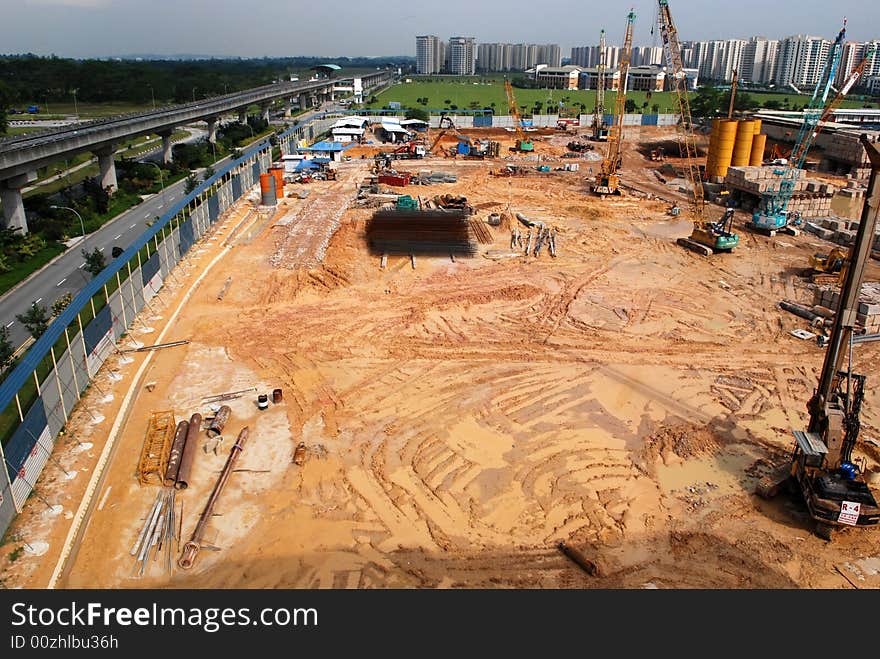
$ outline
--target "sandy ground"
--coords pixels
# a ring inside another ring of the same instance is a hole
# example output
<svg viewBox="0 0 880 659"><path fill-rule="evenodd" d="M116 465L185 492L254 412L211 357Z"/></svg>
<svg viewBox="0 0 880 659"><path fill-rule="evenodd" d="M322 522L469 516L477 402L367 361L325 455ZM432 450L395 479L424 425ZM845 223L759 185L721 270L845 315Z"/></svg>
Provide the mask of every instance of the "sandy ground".
<svg viewBox="0 0 880 659"><path fill-rule="evenodd" d="M810 285L799 274L819 242L811 235L766 238L743 230L736 253L706 259L677 247L674 240L689 233L689 222L666 216L667 203L630 197L602 201L589 195L583 171L504 178L488 175L505 163L431 159L400 168L456 172L460 183L399 190L411 194L464 193L482 217L507 207L558 228L558 257L510 255L510 230L493 227L494 240L471 259L390 258L384 271L366 249L363 229L370 210L345 207L370 161L342 163L339 181L310 183L308 199L288 199L271 220L236 209L163 299L169 311L153 325L159 332L203 265L226 249L169 328L163 340L190 339L191 344L155 353L137 390L85 532L59 585L74 588L650 587L789 587L864 588L880 586L880 532L842 531L830 545L813 535L803 504L781 497L768 503L753 496L754 484L792 447L790 428L802 428L823 355L814 342L797 340L787 332L807 323L777 308L780 298L811 301ZM173 409L178 419L209 412L201 397L256 386L257 390L230 401L233 412L220 453L198 451L191 487L182 493L184 541L189 537L238 430L247 424L251 436L209 525L195 569L166 574L157 560L142 579L132 576L131 546L156 495L156 487L138 485L133 475L150 411ZM2 555L5 584L44 587L66 532L63 514L46 521L35 500L16 525L16 537L45 541L52 547L43 557ZM555 549L561 539L584 550L603 566L602 577L589 577ZM861 419L865 438L880 438L880 399L870 381ZM880 346L859 346L856 367L871 378L877 373ZM539 153L560 155L571 135L540 135ZM880 450L861 444L876 489L880 486ZM282 388L284 401L259 412L255 395ZM299 441L310 449L304 466L291 463ZM632 148L625 162L654 166ZM49 487L73 489L56 475ZM221 302L216 296L230 276L232 283ZM132 378L118 385L120 400Z"/></svg>

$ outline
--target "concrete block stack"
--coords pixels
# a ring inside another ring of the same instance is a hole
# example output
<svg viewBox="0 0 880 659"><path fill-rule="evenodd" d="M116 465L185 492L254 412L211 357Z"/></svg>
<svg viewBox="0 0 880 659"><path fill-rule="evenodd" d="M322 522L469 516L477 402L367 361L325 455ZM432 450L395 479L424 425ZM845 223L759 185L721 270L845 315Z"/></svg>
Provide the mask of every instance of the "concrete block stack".
<svg viewBox="0 0 880 659"><path fill-rule="evenodd" d="M868 334L880 333L880 283L874 282L867 282L862 285L859 298L859 305L857 315L857 327L864 330ZM835 286L823 286L815 288L813 304L830 309L836 310L839 303L839 288Z"/></svg>
<svg viewBox="0 0 880 659"><path fill-rule="evenodd" d="M803 170L796 170L796 181L794 191L786 210L792 212L800 212L804 218L821 218L831 215L831 201L837 189L836 186L807 178ZM764 167L729 167L725 182L728 188L746 193L759 199L754 199L755 203L764 195L778 189L784 168L776 166Z"/></svg>
<svg viewBox="0 0 880 659"><path fill-rule="evenodd" d="M805 231L812 233L817 236L844 246L849 246L853 244L859 225L859 221L836 218L826 218L813 222L807 222L804 226ZM871 250L880 251L880 226L875 233Z"/></svg>
<svg viewBox="0 0 880 659"><path fill-rule="evenodd" d="M859 139L859 134L848 134L839 132L832 135L830 140L828 140L824 146L825 150L824 155L826 159L848 164L852 167L857 169L870 168L870 163L865 150Z"/></svg>

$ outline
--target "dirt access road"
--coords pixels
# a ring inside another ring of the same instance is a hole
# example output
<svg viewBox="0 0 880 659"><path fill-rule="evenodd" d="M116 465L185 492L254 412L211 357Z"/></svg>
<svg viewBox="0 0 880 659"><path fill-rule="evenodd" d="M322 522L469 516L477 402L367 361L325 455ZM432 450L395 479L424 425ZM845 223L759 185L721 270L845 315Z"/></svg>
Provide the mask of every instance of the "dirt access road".
<svg viewBox="0 0 880 659"><path fill-rule="evenodd" d="M588 195L582 171L503 178L488 175L505 163L431 159L399 167L455 172L460 183L402 190L410 194L464 193L482 217L510 208L558 229L558 257L510 255L510 229L492 228L495 240L472 259L389 258L384 271L364 246L365 209L340 209L368 162L344 163L339 181L312 183L308 199L288 199L276 218L241 229L175 321L164 339L191 338L189 345L155 354L134 400L115 453L78 551L59 585L66 587L295 587L659 587L877 587L880 533L848 531L829 544L814 536L802 504L782 498L767 503L752 495L755 482L792 449L791 427L802 428L823 355L817 346L787 333L806 324L776 307L779 299L811 300L809 285L797 275L814 246L812 236L766 238L745 233L737 252L706 259L675 246L675 238L689 233L689 223L665 216L667 204L631 197L602 201ZM157 490L136 484L133 474L150 410L173 409L178 418L209 412L201 397L253 386L261 393L282 387L284 401L259 412L252 394L234 400L223 451L197 454L191 488L183 492L183 538L188 538L237 431L248 424L251 435L204 539L217 551L203 550L193 571L165 574L157 560L142 579L133 577L130 549ZM602 564L602 577L589 577L555 549L560 539L580 548ZM862 414L864 436L880 437L880 397L870 383ZM21 559L5 569L5 580L38 585L45 569ZM879 346L866 344L856 351L857 368L871 378L878 372ZM877 487L880 452L869 443L861 450ZM302 440L310 451L304 466L292 464L293 449ZM222 248L222 237L204 247L203 263ZM229 277L233 281L221 302L216 295ZM538 151L557 153L546 137Z"/></svg>

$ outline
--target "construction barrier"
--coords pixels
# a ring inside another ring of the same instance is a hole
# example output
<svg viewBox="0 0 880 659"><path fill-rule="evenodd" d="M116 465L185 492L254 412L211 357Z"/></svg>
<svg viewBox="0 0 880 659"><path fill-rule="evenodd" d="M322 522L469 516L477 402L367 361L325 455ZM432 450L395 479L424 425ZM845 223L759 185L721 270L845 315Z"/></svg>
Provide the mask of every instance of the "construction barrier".
<svg viewBox="0 0 880 659"><path fill-rule="evenodd" d="M132 326L136 316L161 289L166 279L194 245L235 201L260 182L259 178L271 165L271 143L264 140L245 151L243 156L223 168L171 208L81 290L72 301L30 348L17 366L0 385L0 536L23 507L54 447L54 443L92 379ZM335 121L323 118L296 126L278 136L279 146L288 148L298 140L319 135Z"/></svg>

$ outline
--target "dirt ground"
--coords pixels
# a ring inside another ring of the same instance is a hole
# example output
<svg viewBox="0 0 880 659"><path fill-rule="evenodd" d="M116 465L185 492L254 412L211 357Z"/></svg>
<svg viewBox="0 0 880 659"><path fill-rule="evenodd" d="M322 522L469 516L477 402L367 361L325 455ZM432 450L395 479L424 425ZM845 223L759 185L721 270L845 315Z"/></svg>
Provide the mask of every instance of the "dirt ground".
<svg viewBox="0 0 880 659"><path fill-rule="evenodd" d="M828 543L815 536L803 504L782 496L768 503L753 494L756 481L792 450L791 428L802 429L824 353L816 344L788 334L807 323L777 308L781 298L810 302L812 285L799 275L820 242L812 235L766 237L741 229L736 252L707 259L677 247L674 239L690 234L689 221L665 215L669 203L633 196L604 200L590 196L583 169L503 178L488 174L505 163L432 158L399 167L455 172L459 183L396 190L424 197L441 193L465 194L481 218L508 209L557 228L557 258L510 251L510 229L491 227L495 241L471 259L389 257L386 269L365 248L364 227L371 210L346 206L368 169L367 159L341 163L339 181L311 183L307 199L287 198L274 218L259 218L243 201L160 296L161 318L149 324L167 340L190 339L190 344L155 352L138 382L133 374L146 357L122 367L114 406L134 384L133 398L85 528L57 585L72 588L370 588L410 587L623 588L875 588L880 586L880 531L847 530ZM239 429L248 425L251 435L208 526L205 548L191 571L167 574L158 560L138 579L129 551L157 494L156 486L140 486L133 477L150 411L172 409L179 419L212 412L202 397L252 387L257 389L231 401L232 413L221 451L197 453L191 487L177 494L183 505L183 542L188 539ZM33 500L13 536L51 545L42 557L1 555L4 584L45 588L70 523L64 514L49 519ZM856 349L856 367L870 379L861 419L864 438L880 440L880 396L871 384L880 363L880 346L868 343ZM633 145L624 157L625 172L666 199L683 198L648 172L649 161ZM588 576L555 548L561 539L592 556L603 567L599 577ZM856 454L866 460L875 489L880 488L880 449L864 441ZM559 157L571 135L536 135L539 154ZM113 408L104 425L91 425L95 456L110 432ZM255 396L281 387L284 400L260 412ZM45 492L74 488L49 467ZM293 451L300 441L309 447L305 465L292 464ZM670 139L668 134L639 129L640 142ZM199 284L193 282L210 261L214 265ZM195 286L176 319L171 313ZM232 281L221 302L216 297L229 277ZM72 483L84 489L87 472Z"/></svg>

